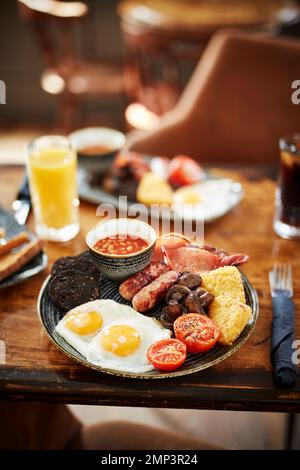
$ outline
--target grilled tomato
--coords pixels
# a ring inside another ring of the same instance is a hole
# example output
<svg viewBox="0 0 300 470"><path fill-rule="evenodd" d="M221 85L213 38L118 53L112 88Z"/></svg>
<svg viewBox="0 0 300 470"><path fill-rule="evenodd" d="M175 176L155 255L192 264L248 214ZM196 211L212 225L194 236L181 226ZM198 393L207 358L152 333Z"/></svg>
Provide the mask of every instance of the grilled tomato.
<svg viewBox="0 0 300 470"><path fill-rule="evenodd" d="M177 155L171 160L169 168L169 177L168 179L171 185L175 187L179 187L183 186L190 185L197 183L204 179L204 173L200 165L196 161L189 157L184 155Z"/></svg>
<svg viewBox="0 0 300 470"><path fill-rule="evenodd" d="M177 339L168 338L156 342L150 346L147 352L147 357L150 363L156 368L163 371L172 371L177 369L182 365L186 358L186 352L187 350L186 345Z"/></svg>
<svg viewBox="0 0 300 470"><path fill-rule="evenodd" d="M187 348L187 351L191 353L197 353L204 352L212 348L218 340L220 335L220 331L217 325L209 318L205 315L194 313L188 313L190 314L185 314L177 318L174 323L174 330L176 338L185 343Z"/></svg>

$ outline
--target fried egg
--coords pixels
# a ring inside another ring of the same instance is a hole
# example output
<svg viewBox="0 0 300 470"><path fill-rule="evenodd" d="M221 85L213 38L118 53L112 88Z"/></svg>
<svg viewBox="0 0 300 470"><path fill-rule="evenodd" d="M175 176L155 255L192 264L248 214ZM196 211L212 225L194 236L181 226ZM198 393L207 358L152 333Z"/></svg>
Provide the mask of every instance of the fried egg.
<svg viewBox="0 0 300 470"><path fill-rule="evenodd" d="M91 363L105 368L133 372L145 372L153 369L147 358L147 351L150 345L157 341L171 336L170 330L164 328L157 320L142 315L129 306L123 305L108 299L100 299L83 304L69 311L59 322L56 327L57 333L65 339L68 343Z"/></svg>
<svg viewBox="0 0 300 470"><path fill-rule="evenodd" d="M83 304L69 311L59 322L56 326L56 331L75 349L86 358L88 345L97 333L102 329L108 326L111 322L120 320L124 318L129 318L137 314L131 307L119 304L113 300L105 299L100 299Z"/></svg>
<svg viewBox="0 0 300 470"><path fill-rule="evenodd" d="M88 347L87 356L87 360L92 363L101 367L115 370L139 373L150 371L154 368L147 359L147 351L151 344L159 340L171 337L171 331L166 329L156 320L145 316L136 312L132 309L136 314L130 318L123 318L117 321L112 322L101 330L93 339Z"/></svg>
<svg viewBox="0 0 300 470"><path fill-rule="evenodd" d="M186 186L179 189L175 191L173 196L173 200L175 203L186 204L197 205L201 204L202 200L198 187L200 185L193 185L191 186Z"/></svg>

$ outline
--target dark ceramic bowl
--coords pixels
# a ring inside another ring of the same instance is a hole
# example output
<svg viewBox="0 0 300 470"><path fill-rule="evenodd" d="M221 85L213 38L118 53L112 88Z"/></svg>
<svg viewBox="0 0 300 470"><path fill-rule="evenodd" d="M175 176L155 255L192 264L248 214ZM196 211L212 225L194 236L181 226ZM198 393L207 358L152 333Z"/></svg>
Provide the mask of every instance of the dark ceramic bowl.
<svg viewBox="0 0 300 470"><path fill-rule="evenodd" d="M135 219L120 218L108 220L101 223L89 231L86 237L86 242L92 257L93 263L104 276L115 281L120 281L125 279L146 267L150 262L154 249L156 241L156 234L154 229L149 225L139 220ZM94 249L95 244L101 239L111 236L124 234L141 237L149 242L147 247L135 253L126 255L119 255L102 253Z"/></svg>
<svg viewBox="0 0 300 470"><path fill-rule="evenodd" d="M78 163L79 167L89 172L93 172L104 173L109 169L114 159L117 152L124 146L126 138L122 132L114 129L102 127L91 127L87 128L83 128L73 132L68 136L78 156ZM81 151L88 147L93 147L97 148L97 146L101 146L109 148L109 151L99 153L95 152L88 155L81 153Z"/></svg>

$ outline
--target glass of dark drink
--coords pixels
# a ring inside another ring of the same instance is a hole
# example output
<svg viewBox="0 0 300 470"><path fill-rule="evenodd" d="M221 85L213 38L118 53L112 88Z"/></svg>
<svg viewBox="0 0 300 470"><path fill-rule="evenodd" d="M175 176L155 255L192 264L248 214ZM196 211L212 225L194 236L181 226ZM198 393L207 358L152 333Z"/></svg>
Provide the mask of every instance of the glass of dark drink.
<svg viewBox="0 0 300 470"><path fill-rule="evenodd" d="M295 134L282 138L279 143L280 149L280 168L278 186L276 190L275 205L274 231L283 238L292 239L300 239L300 134Z"/></svg>

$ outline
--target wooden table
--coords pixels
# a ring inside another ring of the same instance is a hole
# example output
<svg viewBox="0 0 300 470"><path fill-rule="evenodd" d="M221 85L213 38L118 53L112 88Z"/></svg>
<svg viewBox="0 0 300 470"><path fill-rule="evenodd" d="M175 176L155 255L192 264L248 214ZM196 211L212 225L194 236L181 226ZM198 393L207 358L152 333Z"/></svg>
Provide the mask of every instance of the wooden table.
<svg viewBox="0 0 300 470"><path fill-rule="evenodd" d="M260 315L254 332L246 344L239 351L219 365L196 374L169 380L129 380L102 374L79 365L66 357L49 341L39 322L36 311L36 301L41 284L49 272L49 268L57 257L76 254L85 249L84 235L97 221L95 206L81 202L81 233L74 241L65 244L45 243L45 249L49 257L49 267L45 272L19 285L0 292L0 347L6 349L6 354L1 354L0 375L0 398L6 400L41 401L63 403L203 409L250 410L267 411L300 412L300 380L294 390L285 390L274 387L269 356L272 312L267 277L269 270L276 259L292 261L294 270L295 301L300 312L300 286L298 281L300 276L300 243L281 239L274 235L272 224L275 182L264 176L262 169L254 168L241 171L225 171L227 175L240 179L245 186L245 197L242 203L224 218L206 227L206 242L230 250L240 251L250 254L251 260L243 269L257 290L260 303ZM9 208L16 194L23 172L22 167L0 167L0 184L1 204ZM300 318L298 314L296 336L300 340ZM32 227L31 217L28 224Z"/></svg>

